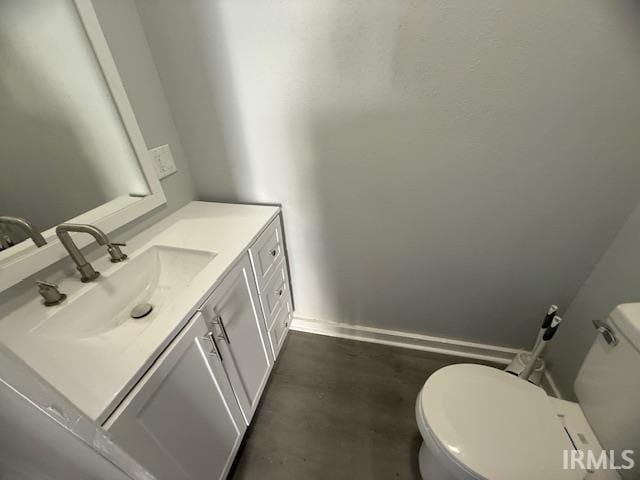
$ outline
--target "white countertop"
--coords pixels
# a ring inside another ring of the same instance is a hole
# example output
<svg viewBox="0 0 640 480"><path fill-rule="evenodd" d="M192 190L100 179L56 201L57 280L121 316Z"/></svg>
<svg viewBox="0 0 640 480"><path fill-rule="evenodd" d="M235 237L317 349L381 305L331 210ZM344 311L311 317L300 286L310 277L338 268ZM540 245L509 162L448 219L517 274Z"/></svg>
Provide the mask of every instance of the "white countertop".
<svg viewBox="0 0 640 480"><path fill-rule="evenodd" d="M184 325L222 279L226 273L279 212L279 207L197 202L193 202L128 241L126 252L132 259L153 246L182 248L210 252L216 255L193 278L183 292L164 307L162 315L155 320L137 337L125 345L110 344L108 335L77 340L45 339L33 333L45 322L101 279L89 284L81 283L77 274L60 282L60 290L68 294L67 302L55 307L44 307L35 289L5 303L0 308L0 340L91 418L102 423ZM126 264L110 264L106 254L92 264L103 273L105 278Z"/></svg>

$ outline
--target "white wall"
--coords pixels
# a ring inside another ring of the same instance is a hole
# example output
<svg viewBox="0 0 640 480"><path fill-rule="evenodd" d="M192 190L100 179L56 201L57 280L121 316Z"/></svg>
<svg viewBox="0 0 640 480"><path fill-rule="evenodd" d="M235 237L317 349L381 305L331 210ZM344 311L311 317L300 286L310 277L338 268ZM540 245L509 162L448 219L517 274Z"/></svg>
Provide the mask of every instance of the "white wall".
<svg viewBox="0 0 640 480"><path fill-rule="evenodd" d="M527 346L533 340L541 315L552 300L567 305L639 200L640 104L640 14L637 1L603 2L597 0L448 2L444 1L236 0L135 0L179 132L190 160L200 198L283 203L297 315L515 346Z"/></svg>

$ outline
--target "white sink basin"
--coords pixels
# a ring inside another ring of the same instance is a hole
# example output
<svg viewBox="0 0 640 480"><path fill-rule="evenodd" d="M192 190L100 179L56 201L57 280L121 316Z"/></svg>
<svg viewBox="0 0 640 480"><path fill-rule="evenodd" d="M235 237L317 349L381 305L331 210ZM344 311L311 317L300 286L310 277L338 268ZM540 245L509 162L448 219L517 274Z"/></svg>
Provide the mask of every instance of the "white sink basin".
<svg viewBox="0 0 640 480"><path fill-rule="evenodd" d="M214 258L215 254L210 252L163 246L153 246L123 263L111 273L104 274L91 284L91 288L64 304L51 316L32 330L32 334L54 339L67 340L79 340L99 336L110 337L123 335L133 340L160 315L167 304L182 293L194 276L198 273ZM154 309L147 316L137 319L132 318L130 314L132 309L142 303L150 303Z"/></svg>

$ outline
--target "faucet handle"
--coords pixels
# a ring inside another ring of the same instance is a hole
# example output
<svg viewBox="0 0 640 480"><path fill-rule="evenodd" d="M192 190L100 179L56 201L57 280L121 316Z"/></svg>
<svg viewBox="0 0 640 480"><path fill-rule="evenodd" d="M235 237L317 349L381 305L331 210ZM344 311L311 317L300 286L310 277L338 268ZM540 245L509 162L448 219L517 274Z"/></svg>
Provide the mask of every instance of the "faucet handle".
<svg viewBox="0 0 640 480"><path fill-rule="evenodd" d="M111 259L111 263L117 263L125 260L129 257L119 249L122 246L126 246L126 243L111 242L107 245L107 249Z"/></svg>
<svg viewBox="0 0 640 480"><path fill-rule="evenodd" d="M45 289L50 288L55 289L59 288L59 285L49 282L41 280L36 280L36 284L43 289Z"/></svg>
<svg viewBox="0 0 640 480"><path fill-rule="evenodd" d="M53 306L59 304L67 298L66 294L60 292L58 285L48 282L40 280L37 280L36 283L39 288L39 294L43 297L45 306Z"/></svg>

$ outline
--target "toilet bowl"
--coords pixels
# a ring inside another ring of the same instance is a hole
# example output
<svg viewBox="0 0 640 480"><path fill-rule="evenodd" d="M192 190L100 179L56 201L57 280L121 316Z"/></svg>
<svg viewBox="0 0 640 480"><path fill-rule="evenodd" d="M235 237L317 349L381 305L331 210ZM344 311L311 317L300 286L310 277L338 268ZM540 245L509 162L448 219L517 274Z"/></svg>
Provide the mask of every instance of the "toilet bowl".
<svg viewBox="0 0 640 480"><path fill-rule="evenodd" d="M607 469L595 472L586 467L567 468L566 457L573 450L590 451L598 455L605 450L619 455L626 448L640 453L640 432L637 428L640 417L640 376L636 374L640 363L640 304L625 304L617 307L610 315L607 327L608 335L597 336L582 365L575 383L579 404L551 398L542 389L496 368L473 364L458 364L445 367L430 375L418 396L415 409L417 422L423 441L419 454L420 472L424 480L562 480L592 478L640 479L640 464L626 471ZM579 429L575 430L565 421L571 416L578 419Z"/></svg>
<svg viewBox="0 0 640 480"><path fill-rule="evenodd" d="M501 370L485 366L472 364L458 364L439 369L427 381L416 401L416 417L424 442L419 455L421 475L424 479L451 480L469 480L473 479L504 480L574 479L581 478L578 472L563 469L563 451L572 449L571 441L559 421L547 396L543 390Z"/></svg>

